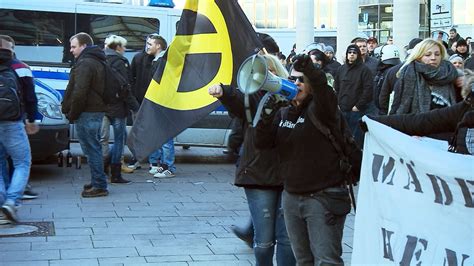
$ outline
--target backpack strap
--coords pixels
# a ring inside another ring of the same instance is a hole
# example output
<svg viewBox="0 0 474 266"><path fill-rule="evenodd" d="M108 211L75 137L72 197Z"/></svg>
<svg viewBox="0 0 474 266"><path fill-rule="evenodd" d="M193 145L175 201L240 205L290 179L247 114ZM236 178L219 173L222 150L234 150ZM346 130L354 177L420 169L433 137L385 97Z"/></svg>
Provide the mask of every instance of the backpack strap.
<svg viewBox="0 0 474 266"><path fill-rule="evenodd" d="M347 158L347 156L341 146L336 139L329 128L324 125L318 120L313 112L309 109L308 108L306 113L315 127L329 139L337 152L341 158Z"/></svg>
<svg viewBox="0 0 474 266"><path fill-rule="evenodd" d="M331 141L331 143L337 152L340 158L340 164L341 170L345 171L347 176L350 173L352 166L349 162L348 156L345 153L340 144L332 133L330 129L321 123L316 117L313 111L308 108L306 113L313 124L317 129ZM354 210L356 212L355 194L354 196L352 181L347 182L349 189L349 193ZM344 134L344 132L341 133Z"/></svg>

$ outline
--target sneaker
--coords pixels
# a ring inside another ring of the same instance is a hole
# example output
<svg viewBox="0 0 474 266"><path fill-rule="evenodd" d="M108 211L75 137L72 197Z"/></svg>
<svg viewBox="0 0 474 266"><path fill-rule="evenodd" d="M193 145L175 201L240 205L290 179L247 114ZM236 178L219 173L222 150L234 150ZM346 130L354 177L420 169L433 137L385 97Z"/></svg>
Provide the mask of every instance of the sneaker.
<svg viewBox="0 0 474 266"><path fill-rule="evenodd" d="M156 178L170 178L175 177L175 174L173 173L169 170L164 170L164 171L156 173L154 176Z"/></svg>
<svg viewBox="0 0 474 266"><path fill-rule="evenodd" d="M132 161L132 163L131 161L127 167L134 170L139 169L141 168L141 164L137 161Z"/></svg>
<svg viewBox="0 0 474 266"><path fill-rule="evenodd" d="M128 173L126 174L133 173L134 171L134 169L130 168L129 167L125 165L121 165L121 172L124 173Z"/></svg>
<svg viewBox="0 0 474 266"><path fill-rule="evenodd" d="M18 222L17 212L16 207L11 204L5 203L1 208L3 212L7 219L15 223Z"/></svg>
<svg viewBox="0 0 474 266"><path fill-rule="evenodd" d="M89 184L85 184L83 187L83 190L89 190L93 188L92 184L90 182Z"/></svg>
<svg viewBox="0 0 474 266"><path fill-rule="evenodd" d="M109 193L107 189L91 188L92 189L82 191L81 196L82 194L82 197L86 198L99 197L103 197L108 195Z"/></svg>
<svg viewBox="0 0 474 266"><path fill-rule="evenodd" d="M33 191L32 191L30 187L27 187L24 192L22 198L23 200L27 200L34 199L38 198L38 193L36 193Z"/></svg>
<svg viewBox="0 0 474 266"><path fill-rule="evenodd" d="M151 169L149 171L150 174L155 175L155 174L163 172L165 169L161 166L151 166Z"/></svg>

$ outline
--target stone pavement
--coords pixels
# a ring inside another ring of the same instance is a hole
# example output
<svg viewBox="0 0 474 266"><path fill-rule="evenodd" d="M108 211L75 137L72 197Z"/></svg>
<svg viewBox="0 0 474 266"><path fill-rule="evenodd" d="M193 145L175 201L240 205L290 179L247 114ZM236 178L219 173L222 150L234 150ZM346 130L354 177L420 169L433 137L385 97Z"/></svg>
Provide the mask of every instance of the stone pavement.
<svg viewBox="0 0 474 266"><path fill-rule="evenodd" d="M110 193L109 197L86 199L80 197L83 184L88 183L89 169L86 163L82 165L82 169L66 168L59 168L54 164L33 165L31 183L40 196L37 200L25 201L19 212L20 221L54 221L55 236L19 237L0 237L0 266L32 265L36 266L51 265L202 265L255 265L252 250L230 232L229 226L233 224L244 224L249 216L248 209L243 190L232 185L234 174L234 165L222 159L221 149L209 149L192 147L190 151L177 149L177 177L170 179L155 179L144 169L123 176L134 182L128 185L109 185ZM344 261L350 265L350 259L353 233L354 215L350 214L347 219L344 234ZM189 154L201 159L195 161ZM222 162L214 165L209 161Z"/></svg>

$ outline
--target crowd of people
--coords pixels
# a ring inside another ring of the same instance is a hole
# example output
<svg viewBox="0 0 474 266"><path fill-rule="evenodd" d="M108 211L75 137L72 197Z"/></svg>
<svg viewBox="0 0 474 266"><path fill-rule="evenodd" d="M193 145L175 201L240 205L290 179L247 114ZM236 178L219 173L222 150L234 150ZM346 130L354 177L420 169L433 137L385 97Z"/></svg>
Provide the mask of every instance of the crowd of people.
<svg viewBox="0 0 474 266"><path fill-rule="evenodd" d="M209 88L209 94L217 98L239 122L234 133L236 141L230 140L233 146L228 148L241 155L237 165L235 185L243 187L247 196L251 219L245 226L232 226L232 232L254 249L257 265L272 265L272 257L276 246L276 261L278 265L342 265L342 234L345 217L352 207L344 171L339 168L341 157L331 140L323 134L314 120L318 120L335 135L342 134L339 117L343 117L357 144L362 147L365 128L360 119L365 115L410 135L427 136L449 141L451 151L472 155L474 151L474 102L472 97L474 76L470 70L464 68L467 62L472 59L472 50L466 58L465 41L457 37L449 51L446 44L439 40L414 38L405 46L406 58L401 58L402 51L395 45L391 36L388 43L378 46L377 38L355 38L348 44L342 66L334 57L334 48L320 43L309 44L301 54L297 54L295 46L285 61L274 40L267 38L261 40L265 48L263 53L270 72L283 78L279 68L272 63L278 59L289 72L288 78L298 86L298 95L286 106L278 105L271 111L263 114L255 129L244 111L243 93L239 89L228 86L214 85ZM250 108L255 116L257 107L266 92L262 90L251 96ZM287 236L281 233L281 221L285 223ZM287 253L287 237L291 244L292 254Z"/></svg>
<svg viewBox="0 0 474 266"><path fill-rule="evenodd" d="M232 226L233 232L253 248L258 266L273 265L275 253L277 265L342 265L342 238L345 219L351 209L347 173L341 166L341 155L334 143L321 128L322 124L336 138L344 134L342 125L347 125L358 147L363 147L364 128L360 123L361 117L365 115L409 134L427 135L449 141L453 151L468 154L474 153L473 84L472 53L467 42L452 29L448 44L440 40L414 38L406 47L407 58L401 58L401 51L391 36L386 44L379 45L376 38L355 38L344 48L346 56L339 62L335 57L335 48L321 43L310 43L299 55L295 46L287 57L283 55L275 41L267 34L258 34L264 48L258 53L266 62L269 72L280 78L292 81L299 91L292 101L280 101L273 95L263 103L264 89L250 96L249 107L253 116L247 115L243 91L229 85L216 84L208 88L209 95L219 99L234 119L233 126L235 139L230 139L229 151L239 155L234 184L244 188L250 212L250 221L246 227ZM70 38L70 51L75 58L61 110L75 127L80 144L90 168L91 182L83 186L82 197L102 197L108 195L108 183L123 184L131 183L121 175L139 169L142 165L133 158L126 167L123 160L127 117L134 119L155 71L163 61L162 57L167 48L167 41L157 34L147 35L145 50L136 54L131 63L124 57L127 40L121 36L111 35L104 40L105 48L95 45L89 33L80 32ZM27 184L31 163L31 156L27 135L36 133L39 129L34 120L37 103L31 69L14 57L14 40L5 35L0 35L0 73L3 80L14 77L22 103L20 113L6 118L0 117L0 206L0 225L18 222L16 212ZM176 175L173 137L149 156L149 173L157 178L170 178ZM122 88L113 99L105 99L107 66L131 84ZM261 117L255 117L259 104L265 104ZM110 126L114 135L114 144L109 148ZM7 156L12 159L11 174L7 170Z"/></svg>

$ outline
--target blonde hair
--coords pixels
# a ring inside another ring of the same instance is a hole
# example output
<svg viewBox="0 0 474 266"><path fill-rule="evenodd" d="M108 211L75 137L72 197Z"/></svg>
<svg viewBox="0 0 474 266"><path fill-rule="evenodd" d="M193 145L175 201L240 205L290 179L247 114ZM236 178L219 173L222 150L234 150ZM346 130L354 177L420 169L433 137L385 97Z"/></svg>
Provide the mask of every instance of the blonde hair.
<svg viewBox="0 0 474 266"><path fill-rule="evenodd" d="M429 39L425 39L416 45L411 52L400 69L395 76L399 77L402 70L407 66L413 62L416 61L420 60L428 50L435 46L439 47L441 55L441 60L447 60L447 53L446 49L441 42L428 38Z"/></svg>
<svg viewBox="0 0 474 266"><path fill-rule="evenodd" d="M127 44L127 40L124 38L120 36L116 35L110 35L105 39L104 44L109 48L114 50L118 47L117 46L121 47L125 47Z"/></svg>
<svg viewBox="0 0 474 266"><path fill-rule="evenodd" d="M278 76L281 78L287 79L289 75L288 72L277 57L273 55L269 54L265 54L261 56L263 56L267 64L270 69L273 69L277 76Z"/></svg>
<svg viewBox="0 0 474 266"><path fill-rule="evenodd" d="M463 86L461 90L461 95L464 99L470 94L472 90L471 87L474 83L474 72L468 69L464 69L464 79Z"/></svg>

